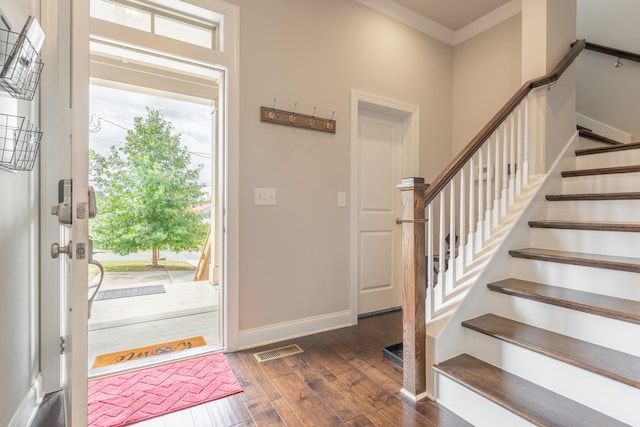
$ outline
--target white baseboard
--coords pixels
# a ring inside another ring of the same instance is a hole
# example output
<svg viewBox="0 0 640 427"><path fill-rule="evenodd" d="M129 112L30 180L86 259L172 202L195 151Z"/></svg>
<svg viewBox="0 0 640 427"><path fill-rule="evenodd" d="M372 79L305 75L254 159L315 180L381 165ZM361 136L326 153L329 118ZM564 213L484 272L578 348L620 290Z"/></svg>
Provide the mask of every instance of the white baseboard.
<svg viewBox="0 0 640 427"><path fill-rule="evenodd" d="M272 343L344 327L351 326L353 317L351 311L346 310L339 312L333 313L326 315L300 319L294 321L271 325L259 328L244 330L239 331L239 348L244 349L251 348Z"/></svg>
<svg viewBox="0 0 640 427"><path fill-rule="evenodd" d="M430 393L426 391L417 395L415 395L404 388L401 389L401 394L412 400L413 402L417 402L426 398L432 401L435 401L435 397Z"/></svg>
<svg viewBox="0 0 640 427"><path fill-rule="evenodd" d="M42 400L43 395L42 392L42 376L38 375L27 394L25 395L23 399L8 425L8 427L26 427L30 425Z"/></svg>

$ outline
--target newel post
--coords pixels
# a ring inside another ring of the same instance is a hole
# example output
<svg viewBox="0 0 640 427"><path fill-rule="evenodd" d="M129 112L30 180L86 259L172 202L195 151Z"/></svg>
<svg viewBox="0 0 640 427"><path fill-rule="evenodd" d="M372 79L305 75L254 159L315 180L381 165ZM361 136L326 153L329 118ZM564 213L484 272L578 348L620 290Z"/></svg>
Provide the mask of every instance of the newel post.
<svg viewBox="0 0 640 427"><path fill-rule="evenodd" d="M402 193L402 218L398 219L402 226L403 267L404 271L403 314L403 392L418 400L426 396L426 325L425 298L426 294L425 245L425 191L428 187L422 177L404 178L398 187Z"/></svg>

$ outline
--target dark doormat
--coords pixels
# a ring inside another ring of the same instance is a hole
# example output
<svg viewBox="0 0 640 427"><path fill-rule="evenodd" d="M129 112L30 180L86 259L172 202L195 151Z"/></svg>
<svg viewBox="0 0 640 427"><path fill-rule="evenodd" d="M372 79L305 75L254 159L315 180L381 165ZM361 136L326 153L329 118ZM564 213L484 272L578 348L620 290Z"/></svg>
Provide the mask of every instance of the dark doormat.
<svg viewBox="0 0 640 427"><path fill-rule="evenodd" d="M139 296L156 294L165 293L165 289L163 285L153 285L151 286L145 286L128 288L118 289L114 289L106 290L98 292L95 301Z"/></svg>
<svg viewBox="0 0 640 427"><path fill-rule="evenodd" d="M394 344L383 348L383 355L392 361L401 366L403 365L403 343L397 343L399 344Z"/></svg>

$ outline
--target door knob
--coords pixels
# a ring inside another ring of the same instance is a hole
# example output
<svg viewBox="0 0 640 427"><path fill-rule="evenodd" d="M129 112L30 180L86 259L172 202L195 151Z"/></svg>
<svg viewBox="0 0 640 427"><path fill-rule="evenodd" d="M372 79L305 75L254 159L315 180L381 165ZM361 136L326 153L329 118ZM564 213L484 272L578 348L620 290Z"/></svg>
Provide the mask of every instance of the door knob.
<svg viewBox="0 0 640 427"><path fill-rule="evenodd" d="M55 259L56 258L58 258L60 254L67 254L70 258L72 257L71 246L71 242L65 246L61 246L57 243L53 243L51 246L51 257Z"/></svg>

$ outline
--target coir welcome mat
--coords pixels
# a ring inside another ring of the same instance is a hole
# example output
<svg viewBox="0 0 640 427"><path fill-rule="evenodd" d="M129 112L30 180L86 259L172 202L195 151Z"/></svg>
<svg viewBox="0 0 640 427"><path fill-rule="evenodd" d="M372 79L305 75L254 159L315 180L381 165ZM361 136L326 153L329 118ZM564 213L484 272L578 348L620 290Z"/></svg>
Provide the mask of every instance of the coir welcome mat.
<svg viewBox="0 0 640 427"><path fill-rule="evenodd" d="M181 340L153 345L145 347L121 351L97 356L94 361L93 368L97 368L120 363L132 361L168 353L185 350L196 347L206 345L205 339L201 336Z"/></svg>
<svg viewBox="0 0 640 427"><path fill-rule="evenodd" d="M159 366L90 381L88 387L88 427L117 427L134 423L222 398L243 391L222 352L202 357L193 358Z"/></svg>

